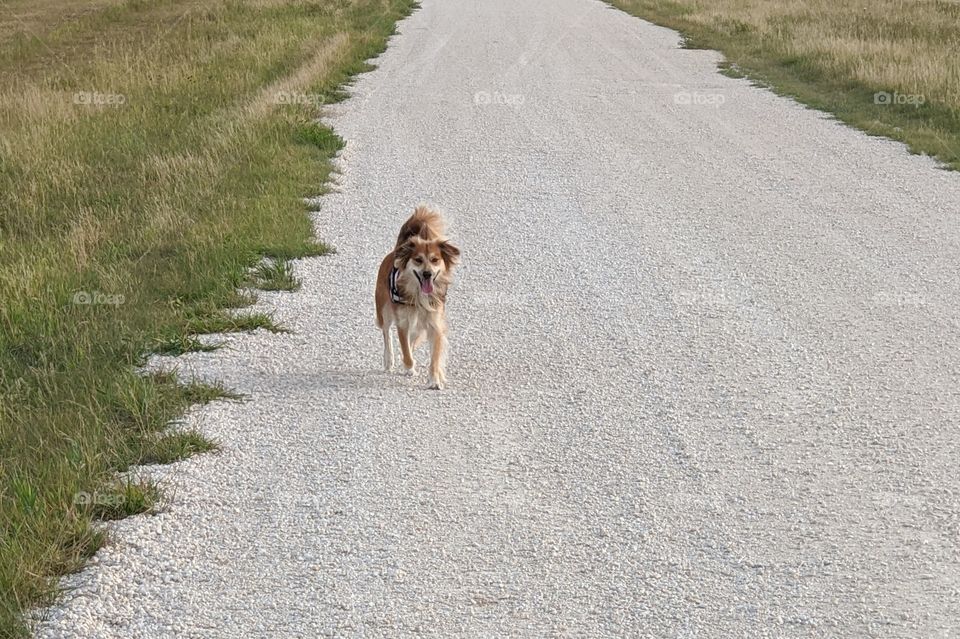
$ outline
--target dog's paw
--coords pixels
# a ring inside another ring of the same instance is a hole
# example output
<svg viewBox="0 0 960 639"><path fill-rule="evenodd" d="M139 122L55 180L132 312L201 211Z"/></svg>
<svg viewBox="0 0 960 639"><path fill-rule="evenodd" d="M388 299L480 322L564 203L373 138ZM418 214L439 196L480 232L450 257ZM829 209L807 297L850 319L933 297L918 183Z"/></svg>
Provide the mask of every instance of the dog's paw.
<svg viewBox="0 0 960 639"><path fill-rule="evenodd" d="M444 382L433 378L428 386L428 390L443 390L445 386Z"/></svg>
<svg viewBox="0 0 960 639"><path fill-rule="evenodd" d="M415 376L417 373L417 368L415 364L414 365L408 368L405 367L403 375L407 376Z"/></svg>

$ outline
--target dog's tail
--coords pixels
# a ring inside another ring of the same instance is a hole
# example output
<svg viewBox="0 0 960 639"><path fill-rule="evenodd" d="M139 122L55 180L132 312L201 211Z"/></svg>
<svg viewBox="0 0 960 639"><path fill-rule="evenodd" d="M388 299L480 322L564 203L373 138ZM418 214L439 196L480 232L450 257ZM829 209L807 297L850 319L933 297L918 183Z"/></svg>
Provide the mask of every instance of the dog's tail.
<svg viewBox="0 0 960 639"><path fill-rule="evenodd" d="M412 237L417 236L427 240L443 238L446 232L445 223L441 214L428 206L422 204L417 206L414 212L403 225L398 236L396 247L399 247Z"/></svg>

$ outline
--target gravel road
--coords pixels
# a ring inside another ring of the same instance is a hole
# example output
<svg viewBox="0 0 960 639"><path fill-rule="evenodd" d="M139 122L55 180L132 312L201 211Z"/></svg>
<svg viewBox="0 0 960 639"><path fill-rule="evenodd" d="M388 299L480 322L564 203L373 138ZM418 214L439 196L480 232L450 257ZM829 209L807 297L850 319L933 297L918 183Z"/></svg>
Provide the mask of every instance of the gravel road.
<svg viewBox="0 0 960 639"><path fill-rule="evenodd" d="M177 358L183 373L223 380L252 400L198 408L186 418L223 443L222 452L151 470L167 486L170 502L164 512L115 523L113 540L83 572L64 581L71 590L36 630L39 637L298 637L331 636L960 637L960 324L960 178L893 142L864 135L790 101L716 72L718 53L680 49L678 34L634 19L596 0L423 0L372 72L358 79L353 97L330 114L346 143L338 192L323 198L317 233L337 247L337 255L297 263L303 291L262 295L261 304L295 333L228 336L229 349ZM380 372L382 343L372 317L375 268L415 204L424 199L444 209L465 260L450 298L449 390L425 392L427 379Z"/></svg>

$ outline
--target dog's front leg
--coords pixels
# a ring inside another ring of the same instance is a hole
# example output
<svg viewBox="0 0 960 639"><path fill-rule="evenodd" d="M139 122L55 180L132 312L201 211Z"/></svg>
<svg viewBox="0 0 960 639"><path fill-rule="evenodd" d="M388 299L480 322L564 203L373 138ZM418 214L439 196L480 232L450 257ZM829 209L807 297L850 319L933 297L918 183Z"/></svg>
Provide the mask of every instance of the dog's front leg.
<svg viewBox="0 0 960 639"><path fill-rule="evenodd" d="M432 344L430 371L430 389L440 390L444 388L446 381L444 368L445 366L445 352L447 344L446 335L446 329L441 320L437 325L431 326L430 333Z"/></svg>
<svg viewBox="0 0 960 639"><path fill-rule="evenodd" d="M408 330L403 328L402 329L398 323L398 335L404 366L409 374L415 374L415 362L413 358L409 341L409 337Z"/></svg>
<svg viewBox="0 0 960 639"><path fill-rule="evenodd" d="M384 347L383 348L383 364L385 372L389 372L392 370L394 362L394 357L390 332L390 324L385 321L382 330Z"/></svg>

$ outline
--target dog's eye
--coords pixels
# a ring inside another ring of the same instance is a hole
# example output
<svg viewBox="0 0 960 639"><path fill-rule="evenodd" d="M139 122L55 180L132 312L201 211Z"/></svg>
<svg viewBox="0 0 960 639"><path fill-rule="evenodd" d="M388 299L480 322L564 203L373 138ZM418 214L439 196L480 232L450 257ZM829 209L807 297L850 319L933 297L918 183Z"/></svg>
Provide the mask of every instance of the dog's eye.
<svg viewBox="0 0 960 639"><path fill-rule="evenodd" d="M431 264L436 264L439 262L439 258L435 257L431 258Z"/></svg>
<svg viewBox="0 0 960 639"><path fill-rule="evenodd" d="M419 264L423 263L422 262L422 258L421 257L418 257L414 258L414 263Z"/></svg>

